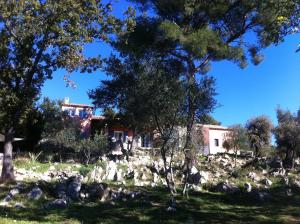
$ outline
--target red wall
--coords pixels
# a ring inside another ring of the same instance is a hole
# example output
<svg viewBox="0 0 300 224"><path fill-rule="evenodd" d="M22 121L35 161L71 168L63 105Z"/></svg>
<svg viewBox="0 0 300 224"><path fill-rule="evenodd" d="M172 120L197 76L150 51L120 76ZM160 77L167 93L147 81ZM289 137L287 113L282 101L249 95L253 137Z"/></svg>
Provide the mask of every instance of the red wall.
<svg viewBox="0 0 300 224"><path fill-rule="evenodd" d="M114 125L110 127L109 126L109 131L111 132L115 131L119 131L128 132L128 136L131 137L133 137L133 130L130 129L121 125Z"/></svg>

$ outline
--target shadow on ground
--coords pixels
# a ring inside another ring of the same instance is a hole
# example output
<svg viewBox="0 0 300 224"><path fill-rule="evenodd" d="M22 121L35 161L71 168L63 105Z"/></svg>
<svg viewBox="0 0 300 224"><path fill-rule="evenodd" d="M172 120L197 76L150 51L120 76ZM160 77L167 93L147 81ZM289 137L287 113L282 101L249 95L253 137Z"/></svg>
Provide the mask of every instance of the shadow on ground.
<svg viewBox="0 0 300 224"><path fill-rule="evenodd" d="M19 209L7 207L0 207L0 224L2 219L4 223L18 223L22 221L26 223L81 223L85 224L104 223L207 223L300 223L300 195L296 194L290 197L285 196L280 194L280 189L272 189L272 198L269 202L261 203L255 202L248 194L228 195L222 193L200 192L191 193L189 199L179 197L176 212L166 212L166 205L169 199L167 191L163 188L141 188L134 188L143 192L143 197L136 199L131 199L126 201L100 202L74 202L67 209L46 210L41 206L51 199L51 195L47 196L43 199L36 201L27 201L26 196L19 196L14 200L21 201L27 206L23 209ZM0 195L2 200L8 192L9 187L0 187Z"/></svg>

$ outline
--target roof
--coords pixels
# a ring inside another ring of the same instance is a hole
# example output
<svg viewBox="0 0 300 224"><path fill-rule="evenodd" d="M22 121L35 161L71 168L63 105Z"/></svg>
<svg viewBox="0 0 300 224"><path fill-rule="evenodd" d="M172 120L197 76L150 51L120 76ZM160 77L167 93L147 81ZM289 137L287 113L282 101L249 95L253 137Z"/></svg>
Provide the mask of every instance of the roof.
<svg viewBox="0 0 300 224"><path fill-rule="evenodd" d="M90 119L95 120L105 120L105 117L103 116L94 116L96 115L92 116L92 118Z"/></svg>
<svg viewBox="0 0 300 224"><path fill-rule="evenodd" d="M70 107L74 107L87 108L95 108L93 106L85 104L79 104L73 103L69 103L65 104L67 103L62 103L62 106Z"/></svg>
<svg viewBox="0 0 300 224"><path fill-rule="evenodd" d="M230 128L224 126L218 125L204 124L205 125L201 124L197 124L203 127L205 127L211 130L230 130Z"/></svg>

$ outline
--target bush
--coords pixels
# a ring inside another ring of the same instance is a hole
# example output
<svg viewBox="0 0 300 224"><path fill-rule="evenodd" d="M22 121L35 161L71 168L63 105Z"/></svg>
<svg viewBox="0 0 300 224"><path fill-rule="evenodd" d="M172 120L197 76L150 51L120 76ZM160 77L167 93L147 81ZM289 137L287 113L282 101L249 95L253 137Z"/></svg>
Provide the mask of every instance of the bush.
<svg viewBox="0 0 300 224"><path fill-rule="evenodd" d="M96 161L96 159L97 159L105 153L108 146L108 144L107 137L104 135L97 134L92 138L84 139L80 140L77 142L76 143L75 149L77 153L81 156L82 160L81 161L86 164L88 164L92 161Z"/></svg>
<svg viewBox="0 0 300 224"><path fill-rule="evenodd" d="M80 167L79 171L80 175L83 175L81 176L85 177L91 172L92 168L87 166L84 166Z"/></svg>

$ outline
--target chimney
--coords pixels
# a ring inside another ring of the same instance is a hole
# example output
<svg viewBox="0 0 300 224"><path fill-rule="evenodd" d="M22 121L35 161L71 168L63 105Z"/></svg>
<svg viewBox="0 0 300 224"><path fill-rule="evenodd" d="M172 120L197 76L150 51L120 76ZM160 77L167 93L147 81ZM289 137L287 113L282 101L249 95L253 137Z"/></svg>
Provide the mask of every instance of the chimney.
<svg viewBox="0 0 300 224"><path fill-rule="evenodd" d="M70 100L69 97L65 97L64 100L64 104L69 104Z"/></svg>

